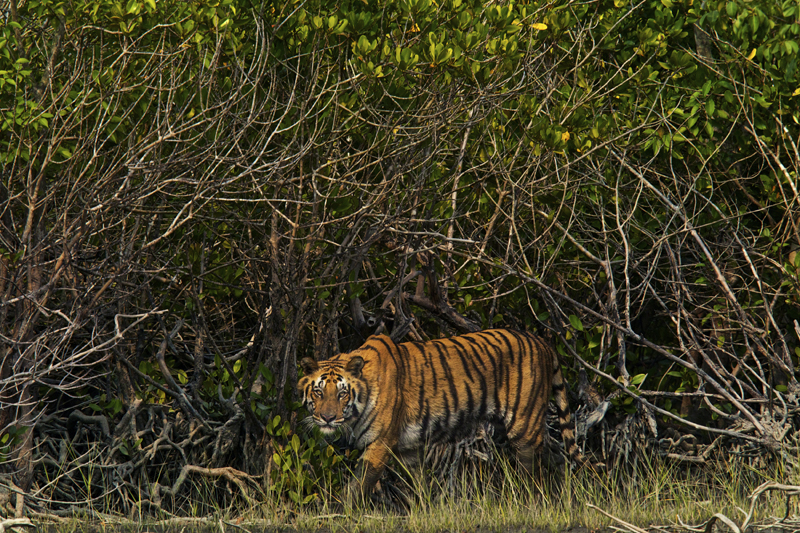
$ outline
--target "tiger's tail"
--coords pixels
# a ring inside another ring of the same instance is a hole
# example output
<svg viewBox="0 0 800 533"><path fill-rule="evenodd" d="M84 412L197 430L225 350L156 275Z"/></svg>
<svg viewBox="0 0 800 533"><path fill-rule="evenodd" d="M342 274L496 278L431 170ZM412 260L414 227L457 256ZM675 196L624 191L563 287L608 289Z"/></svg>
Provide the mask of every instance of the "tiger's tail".
<svg viewBox="0 0 800 533"><path fill-rule="evenodd" d="M555 365L552 386L562 439L567 454L572 462L577 464L582 467L591 465L581 451L577 443L575 433L575 424L570 411L567 394L566 385L562 374L558 358L554 352Z"/></svg>

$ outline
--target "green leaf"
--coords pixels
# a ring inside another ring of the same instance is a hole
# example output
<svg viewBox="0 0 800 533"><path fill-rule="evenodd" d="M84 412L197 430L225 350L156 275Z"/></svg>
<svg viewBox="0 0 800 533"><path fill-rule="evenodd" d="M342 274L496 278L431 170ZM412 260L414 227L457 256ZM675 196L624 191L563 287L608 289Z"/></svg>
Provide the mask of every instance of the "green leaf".
<svg viewBox="0 0 800 533"><path fill-rule="evenodd" d="M584 329L582 324L579 318L575 315L569 315L569 320L573 328L578 331L583 331Z"/></svg>

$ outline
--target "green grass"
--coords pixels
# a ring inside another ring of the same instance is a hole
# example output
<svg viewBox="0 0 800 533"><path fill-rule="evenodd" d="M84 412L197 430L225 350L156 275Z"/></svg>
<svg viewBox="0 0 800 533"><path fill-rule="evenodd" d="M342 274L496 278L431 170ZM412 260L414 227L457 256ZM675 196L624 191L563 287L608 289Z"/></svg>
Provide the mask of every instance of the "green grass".
<svg viewBox="0 0 800 533"><path fill-rule="evenodd" d="M76 523L66 522L55 526L56 531L222 531L263 531L274 527L310 530L424 533L450 531L509 531L546 529L555 532L580 525L593 529L604 529L618 524L590 506L594 506L618 518L641 527L656 525L702 524L719 512L740 525L750 507L750 494L765 480L798 485L799 478L778 461L767 467L753 468L743 462L720 462L714 465L688 466L656 459L642 464L634 471L612 471L607 473L551 471L531 478L520 474L504 460L496 461L492 467L466 469L449 484L422 476L410 477L413 489L409 507L400 512L378 506L349 508L345 509L332 498L301 507L289 505L274 492L267 491L257 505L221 508L212 501L200 502L194 509L211 510L211 516L157 522L146 519L142 522L90 519ZM785 516L787 501L784 493L772 492L759 497L754 519L757 523ZM790 515L797 516L800 507L794 498L788 502ZM210 487L192 487L207 497L213 493Z"/></svg>
<svg viewBox="0 0 800 533"><path fill-rule="evenodd" d="M301 529L336 528L348 523L347 530L425 532L518 529L546 529L556 531L580 525L591 529L612 526L615 522L589 506L595 506L616 517L642 527L657 525L702 524L717 513L722 513L740 525L750 506L749 494L765 481L792 483L791 477L778 463L769 468L754 469L743 463L723 463L702 467L688 467L655 459L630 472L614 471L599 475L589 471L552 473L535 480L518 474L506 464L499 465L505 475L472 473L462 475L454 488L437 488L429 481L417 482L417 495L405 515L373 509L358 509L337 513L323 507L320 518L310 509L295 516L292 524ZM761 495L756 506L755 521L765 521L786 514L786 497L776 492ZM797 502L790 502L790 513L797 514Z"/></svg>

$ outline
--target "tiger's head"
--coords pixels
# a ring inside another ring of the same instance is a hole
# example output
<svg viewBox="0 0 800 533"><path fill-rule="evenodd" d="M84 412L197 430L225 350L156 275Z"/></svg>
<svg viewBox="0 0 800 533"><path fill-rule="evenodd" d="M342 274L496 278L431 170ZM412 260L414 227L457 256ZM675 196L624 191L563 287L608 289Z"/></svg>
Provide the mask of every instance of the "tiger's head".
<svg viewBox="0 0 800 533"><path fill-rule="evenodd" d="M298 390L302 396L303 402L310 414L311 422L319 427L323 434L329 435L357 420L364 409L366 401L366 384L362 378L363 357L355 356L347 361L333 360L318 362L310 358L305 358L300 361L300 365L306 375L298 381Z"/></svg>

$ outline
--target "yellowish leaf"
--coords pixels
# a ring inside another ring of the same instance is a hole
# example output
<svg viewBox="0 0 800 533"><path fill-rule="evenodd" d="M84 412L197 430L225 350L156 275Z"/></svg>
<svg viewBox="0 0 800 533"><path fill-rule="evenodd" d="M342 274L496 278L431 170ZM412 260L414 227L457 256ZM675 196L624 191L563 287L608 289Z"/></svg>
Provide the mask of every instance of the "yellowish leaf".
<svg viewBox="0 0 800 533"><path fill-rule="evenodd" d="M747 57L747 60L751 60L755 57L757 50L754 48Z"/></svg>
<svg viewBox="0 0 800 533"><path fill-rule="evenodd" d="M564 142L568 141L570 139L570 135L569 132L564 132L561 137Z"/></svg>
<svg viewBox="0 0 800 533"><path fill-rule="evenodd" d="M532 25L533 29L540 30L540 31L545 30L547 29L547 25L542 23L533 23Z"/></svg>

